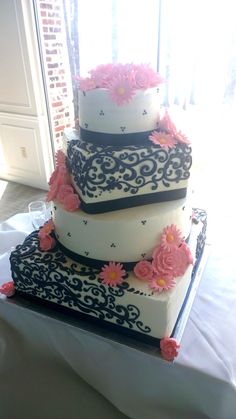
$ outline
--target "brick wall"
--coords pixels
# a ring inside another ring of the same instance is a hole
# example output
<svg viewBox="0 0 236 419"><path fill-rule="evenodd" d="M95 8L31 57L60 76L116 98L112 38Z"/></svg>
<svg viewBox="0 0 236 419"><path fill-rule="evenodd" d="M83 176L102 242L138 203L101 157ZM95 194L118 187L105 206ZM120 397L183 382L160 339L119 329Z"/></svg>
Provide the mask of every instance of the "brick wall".
<svg viewBox="0 0 236 419"><path fill-rule="evenodd" d="M42 52L42 56L44 64L45 82L46 82L48 99L53 139L53 146L55 151L61 147L64 128L74 126L74 121L73 100L69 62L67 49L65 29L63 15L63 5L62 0L38 0L36 3Z"/></svg>

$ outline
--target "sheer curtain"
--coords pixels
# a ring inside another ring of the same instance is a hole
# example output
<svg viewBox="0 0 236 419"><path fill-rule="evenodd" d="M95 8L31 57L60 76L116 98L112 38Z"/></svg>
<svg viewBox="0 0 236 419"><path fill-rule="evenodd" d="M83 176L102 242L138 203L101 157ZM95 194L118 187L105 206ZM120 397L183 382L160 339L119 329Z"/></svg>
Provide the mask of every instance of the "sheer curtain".
<svg viewBox="0 0 236 419"><path fill-rule="evenodd" d="M166 77L165 94L165 105L180 105L185 108L190 104L205 105L220 103L228 96L233 93L233 86L236 82L236 4L234 0L217 1L209 0L166 0L162 1L161 16L160 41L160 71Z"/></svg>
<svg viewBox="0 0 236 419"><path fill-rule="evenodd" d="M185 110L189 104L206 105L222 102L225 98L233 95L236 82L236 0L217 1L213 0L119 0L63 0L66 13L68 47L70 52L71 62L72 83L75 83L75 75L79 73L82 77L91 69L101 63L118 62L150 63L154 69L158 69L166 81L163 91L163 103L167 106L178 105Z"/></svg>

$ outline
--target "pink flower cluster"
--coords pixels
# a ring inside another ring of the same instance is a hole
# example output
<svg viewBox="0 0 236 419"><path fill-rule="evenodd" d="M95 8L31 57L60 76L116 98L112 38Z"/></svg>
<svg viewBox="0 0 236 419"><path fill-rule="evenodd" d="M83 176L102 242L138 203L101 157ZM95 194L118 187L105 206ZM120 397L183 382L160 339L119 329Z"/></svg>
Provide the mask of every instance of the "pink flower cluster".
<svg viewBox="0 0 236 419"><path fill-rule="evenodd" d="M46 251L50 250L54 248L56 243L54 238L51 235L51 234L54 229L54 224L52 220L51 219L43 225L40 229L38 234L39 240L39 244L40 248L42 251Z"/></svg>
<svg viewBox="0 0 236 419"><path fill-rule="evenodd" d="M173 148L178 142L186 144L189 144L190 142L186 136L180 131L178 131L175 125L171 119L166 109L164 116L160 119L158 126L158 129L152 132L149 138L154 144L157 144L166 149Z"/></svg>
<svg viewBox="0 0 236 419"><path fill-rule="evenodd" d="M161 338L160 344L161 354L164 359L168 361L173 361L174 359L178 354L178 350L180 347L180 346L174 338L166 337L162 339Z"/></svg>
<svg viewBox="0 0 236 419"><path fill-rule="evenodd" d="M14 283L13 281L9 281L9 282L3 284L0 288L0 293L8 297L12 297L15 293Z"/></svg>
<svg viewBox="0 0 236 419"><path fill-rule="evenodd" d="M136 89L145 89L157 86L164 81L160 74L154 71L149 65L145 64L136 65L132 63L128 64L121 64L110 64L100 65L89 72L90 76L86 78L78 77L79 85L79 89L85 91L100 88L107 88L113 101L119 105L129 102L132 98Z"/></svg>
<svg viewBox="0 0 236 419"><path fill-rule="evenodd" d="M153 251L152 256L152 261L143 260L137 263L134 268L134 272L137 278L148 282L150 288L157 292L161 292L172 288L175 284L175 279L180 276L184 275L189 265L193 263L193 258L190 250L187 244L183 240L180 232L175 225L170 225L164 229L161 238L161 244L157 245Z"/></svg>
<svg viewBox="0 0 236 419"><path fill-rule="evenodd" d="M64 153L60 149L56 155L56 167L50 178L49 183L50 188L47 197L47 201L56 200L61 203L64 209L68 211L74 211L78 209L80 205L80 200L78 194L75 193L73 187L71 186L71 182L69 174L66 166L65 157Z"/></svg>

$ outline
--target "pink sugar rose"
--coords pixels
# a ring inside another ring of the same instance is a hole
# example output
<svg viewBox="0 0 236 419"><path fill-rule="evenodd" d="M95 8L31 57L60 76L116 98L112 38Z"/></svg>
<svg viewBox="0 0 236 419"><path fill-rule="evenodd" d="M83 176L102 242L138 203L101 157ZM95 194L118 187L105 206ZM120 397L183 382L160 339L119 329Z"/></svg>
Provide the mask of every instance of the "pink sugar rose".
<svg viewBox="0 0 236 419"><path fill-rule="evenodd" d="M180 251L184 252L189 264L193 264L194 260L191 252L189 246L185 243L187 242L182 242L181 246L179 248Z"/></svg>
<svg viewBox="0 0 236 419"><path fill-rule="evenodd" d="M58 175L55 182L59 185L66 184L70 184L70 177L67 169L65 165L62 165L58 167Z"/></svg>
<svg viewBox="0 0 236 419"><path fill-rule="evenodd" d="M56 180L58 176L58 172L59 170L57 166L56 168L51 175L50 179L49 180L48 184L51 185L56 182Z"/></svg>
<svg viewBox="0 0 236 419"><path fill-rule="evenodd" d="M56 242L55 244L55 239L49 235L44 235L46 236L40 237L40 243L39 241L40 248L42 251L46 251L50 250L55 247Z"/></svg>
<svg viewBox="0 0 236 419"><path fill-rule="evenodd" d="M52 174L50 179L49 182L50 188L48 194L47 192L46 201L48 202L55 199L58 192L59 186L64 185L69 185L70 183L70 177L67 169L65 165L63 164L56 168Z"/></svg>
<svg viewBox="0 0 236 419"><path fill-rule="evenodd" d="M50 188L46 196L46 201L49 202L55 199L58 191L59 185L55 182L50 185Z"/></svg>
<svg viewBox="0 0 236 419"><path fill-rule="evenodd" d="M155 73L155 72L151 70L149 75L150 87L154 87L164 83L165 81L163 77L158 73Z"/></svg>
<svg viewBox="0 0 236 419"><path fill-rule="evenodd" d="M38 235L41 238L43 238L48 235L53 231L55 227L54 228L54 223L52 219L51 219L45 223L40 229Z"/></svg>
<svg viewBox="0 0 236 419"><path fill-rule="evenodd" d="M65 165L66 157L66 156L62 150L58 150L55 157L56 162L56 166L58 166Z"/></svg>
<svg viewBox="0 0 236 419"><path fill-rule="evenodd" d="M150 71L148 71L147 67L143 65L139 67L137 67L135 74L135 87L138 89L145 89L149 87L150 85Z"/></svg>
<svg viewBox="0 0 236 419"><path fill-rule="evenodd" d="M98 65L95 69L90 71L91 77L97 87L107 87L112 77L113 69L113 64L100 64L102 65Z"/></svg>
<svg viewBox="0 0 236 419"><path fill-rule="evenodd" d="M70 185L60 185L56 196L57 201L63 204L64 201L67 195L75 193L74 192L73 187Z"/></svg>
<svg viewBox="0 0 236 419"><path fill-rule="evenodd" d="M66 211L72 212L78 209L80 205L80 200L77 194L73 193L69 193L71 194L66 195L63 202L63 206Z"/></svg>
<svg viewBox="0 0 236 419"><path fill-rule="evenodd" d="M9 282L3 284L0 288L0 293L8 297L12 297L15 293L14 283L13 281L9 281Z"/></svg>
<svg viewBox="0 0 236 419"><path fill-rule="evenodd" d="M178 350L180 347L180 346L174 338L171 338L168 337L161 339L160 344L161 354L163 358L167 361L173 361L174 359L178 354Z"/></svg>
<svg viewBox="0 0 236 419"><path fill-rule="evenodd" d="M186 251L185 247L181 249L181 247L165 248L164 246L158 245L154 250L152 255L153 259L152 263L154 268L158 274L163 275L172 275L175 279L175 277L182 276L185 272L187 268L190 263L189 255Z"/></svg>
<svg viewBox="0 0 236 419"><path fill-rule="evenodd" d="M142 280L151 280L153 277L155 271L153 266L150 261L144 260L142 260L136 264L134 268L134 272L137 278L141 279Z"/></svg>
<svg viewBox="0 0 236 419"><path fill-rule="evenodd" d="M95 80L90 78L79 78L79 89L82 91L86 91L94 89L97 87L96 84Z"/></svg>

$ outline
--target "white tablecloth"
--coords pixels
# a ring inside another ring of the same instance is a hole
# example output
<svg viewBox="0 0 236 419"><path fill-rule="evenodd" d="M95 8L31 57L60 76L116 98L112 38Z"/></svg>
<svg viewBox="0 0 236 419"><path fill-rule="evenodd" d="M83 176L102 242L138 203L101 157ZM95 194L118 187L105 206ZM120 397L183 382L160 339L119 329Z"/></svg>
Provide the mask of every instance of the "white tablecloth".
<svg viewBox="0 0 236 419"><path fill-rule="evenodd" d="M207 418L218 419L236 419L236 276L234 266L234 247L219 243L211 246L211 253L188 320L181 343L179 355L174 363L168 363L150 352L131 347L50 316L22 307L13 299L6 299L3 295L0 300L0 419L67 419L106 418L163 419ZM0 284L10 280L9 253L11 248L22 241L31 230L28 214L19 214L0 226Z"/></svg>

